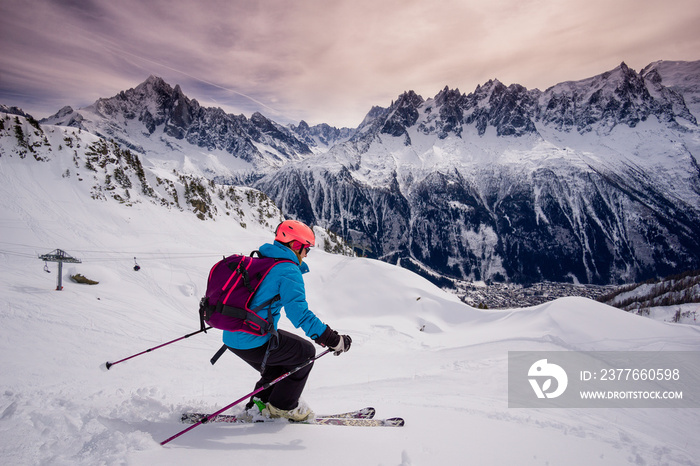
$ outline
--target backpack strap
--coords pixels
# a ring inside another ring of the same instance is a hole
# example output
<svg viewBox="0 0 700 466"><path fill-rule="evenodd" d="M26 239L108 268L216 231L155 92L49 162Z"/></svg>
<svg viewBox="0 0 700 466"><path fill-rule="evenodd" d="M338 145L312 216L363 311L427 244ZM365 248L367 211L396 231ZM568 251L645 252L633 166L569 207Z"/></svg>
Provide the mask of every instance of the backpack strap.
<svg viewBox="0 0 700 466"><path fill-rule="evenodd" d="M252 309L251 312L241 308L224 305L223 303L219 303L215 306L211 307L213 312L217 312L227 316L234 317L242 320L253 327L257 327L262 331L267 333L274 329L274 324L273 322L274 316L268 312L268 319L263 319L256 313L266 307L270 306L275 302L281 300L280 295L277 295Z"/></svg>
<svg viewBox="0 0 700 466"><path fill-rule="evenodd" d="M270 352L276 349L279 345L279 339L277 331L273 331L270 339L263 359L261 364L260 373L264 373L266 367L266 363L269 356ZM224 344L215 354L211 359L210 362L213 366L217 362L222 355L228 350L228 346Z"/></svg>
<svg viewBox="0 0 700 466"><path fill-rule="evenodd" d="M205 322L210 316L208 301L205 295L200 301L199 311L200 329L206 333L207 326Z"/></svg>
<svg viewBox="0 0 700 466"><path fill-rule="evenodd" d="M260 374L264 374L265 369L266 365L270 352L278 348L279 344L279 336L277 331L273 328L271 332L270 331L271 337L269 341L268 340L268 345L263 359L261 363Z"/></svg>
<svg viewBox="0 0 700 466"><path fill-rule="evenodd" d="M226 351L228 349L227 345L224 344L215 354L211 359L210 361L213 366L218 360Z"/></svg>

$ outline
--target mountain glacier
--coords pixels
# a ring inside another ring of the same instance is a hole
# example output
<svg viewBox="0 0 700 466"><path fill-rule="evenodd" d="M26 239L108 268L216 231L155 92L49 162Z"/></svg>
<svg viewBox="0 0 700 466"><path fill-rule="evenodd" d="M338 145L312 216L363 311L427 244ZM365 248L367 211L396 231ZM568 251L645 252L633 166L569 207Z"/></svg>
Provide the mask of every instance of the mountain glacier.
<svg viewBox="0 0 700 466"><path fill-rule="evenodd" d="M137 87L79 110L67 107L40 123L76 127L126 147L142 157L144 166L203 176L220 183L249 185L267 193L286 215L323 227L345 238L361 253L404 266L443 284L456 280L534 282L543 280L601 284L635 281L700 267L700 131L696 120L700 116L700 62L659 61L637 72L622 64L615 69L581 81L560 83L544 91L490 80L468 94L447 87L428 100L408 90L387 107L373 107L356 129L305 124L282 126L258 113L249 118L202 105L153 75Z"/></svg>

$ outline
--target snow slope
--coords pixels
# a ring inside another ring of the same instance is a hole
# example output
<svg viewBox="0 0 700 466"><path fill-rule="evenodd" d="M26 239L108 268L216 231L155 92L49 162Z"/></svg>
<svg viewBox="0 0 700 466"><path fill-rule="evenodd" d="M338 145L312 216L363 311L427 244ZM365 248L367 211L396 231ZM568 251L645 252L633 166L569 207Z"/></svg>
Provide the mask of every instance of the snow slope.
<svg viewBox="0 0 700 466"><path fill-rule="evenodd" d="M378 261L331 255L315 249L309 256L308 297L313 310L333 327L354 337L351 351L339 357L327 356L317 362L303 398L318 412L331 412L373 405L381 417L404 416L407 426L395 430L278 424L244 426L202 425L162 448L158 443L184 428L178 417L185 410L215 411L251 391L257 374L229 354L212 367L208 361L221 344L219 331L189 338L101 371L101 363L115 361L197 330L196 311L209 268L223 253L248 252L271 238L271 230L250 224L244 229L233 217L202 221L192 213L141 202L129 207L111 200L93 200L79 183L62 178L60 165L5 155L0 158L0 369L0 459L7 465L287 464L369 465L500 464L698 464L700 409L509 409L507 401L507 353L516 350L669 350L700 351L700 332L695 326L670 324L639 317L581 298L569 298L523 310L477 311L408 271ZM47 274L37 257L59 247L83 262L64 266L64 291L55 291L57 266L51 263ZM79 286L68 278L78 272L100 284ZM134 256L142 269L134 272Z"/></svg>

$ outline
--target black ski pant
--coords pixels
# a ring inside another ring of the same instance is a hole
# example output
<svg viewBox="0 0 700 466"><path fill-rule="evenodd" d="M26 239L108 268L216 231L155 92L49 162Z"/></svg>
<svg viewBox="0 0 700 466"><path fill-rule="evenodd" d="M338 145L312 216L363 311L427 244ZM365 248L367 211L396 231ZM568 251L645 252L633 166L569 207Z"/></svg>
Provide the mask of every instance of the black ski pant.
<svg viewBox="0 0 700 466"><path fill-rule="evenodd" d="M316 350L313 343L309 340L283 330L278 330L278 347L270 351L266 364L265 369L255 387L257 389L315 357ZM264 402L268 402L277 408L284 410L290 410L296 408L300 397L311 371L313 364L309 365L255 395L259 399ZM269 344L269 342L259 347L251 349L237 349L229 347L227 348L259 372Z"/></svg>

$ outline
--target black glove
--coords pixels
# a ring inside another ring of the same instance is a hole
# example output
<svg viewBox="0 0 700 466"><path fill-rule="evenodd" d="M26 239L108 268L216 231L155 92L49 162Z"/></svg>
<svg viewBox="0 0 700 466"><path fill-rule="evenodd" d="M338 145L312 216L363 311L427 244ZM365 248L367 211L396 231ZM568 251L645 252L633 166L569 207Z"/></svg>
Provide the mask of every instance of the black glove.
<svg viewBox="0 0 700 466"><path fill-rule="evenodd" d="M352 340L349 335L340 335L339 342L336 346L331 346L331 349L335 352L333 354L337 356L344 352L347 352L350 348Z"/></svg>
<svg viewBox="0 0 700 466"><path fill-rule="evenodd" d="M340 335L328 326L326 329L321 335L315 339L316 343L322 346L331 348L336 356L349 350L352 340L350 336L346 335Z"/></svg>

